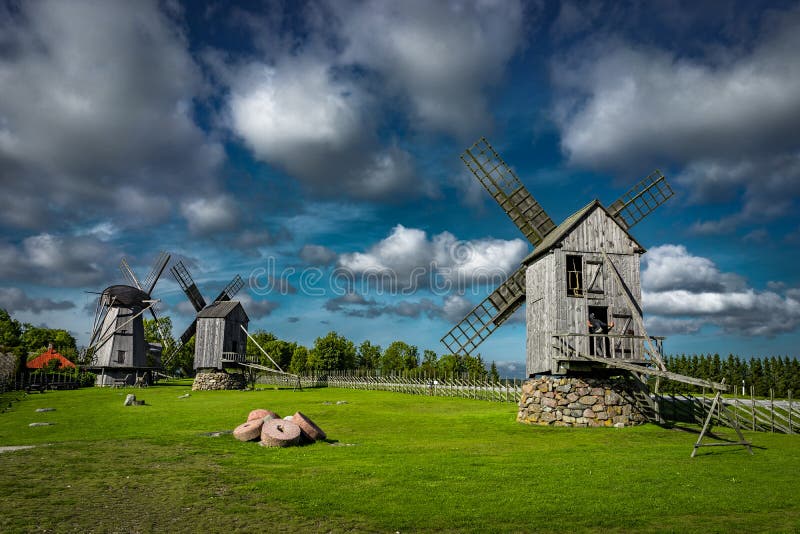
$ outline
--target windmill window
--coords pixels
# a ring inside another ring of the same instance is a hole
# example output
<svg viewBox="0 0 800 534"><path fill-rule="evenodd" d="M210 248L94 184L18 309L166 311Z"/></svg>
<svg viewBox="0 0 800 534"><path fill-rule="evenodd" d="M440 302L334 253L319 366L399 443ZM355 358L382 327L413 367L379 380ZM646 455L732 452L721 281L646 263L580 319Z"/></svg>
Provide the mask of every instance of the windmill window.
<svg viewBox="0 0 800 534"><path fill-rule="evenodd" d="M117 355L117 363L124 363L125 359L125 355L126 351L122 350L118 350Z"/></svg>
<svg viewBox="0 0 800 534"><path fill-rule="evenodd" d="M566 262L567 295L571 297L583 297L583 272L582 257L578 255L566 255Z"/></svg>

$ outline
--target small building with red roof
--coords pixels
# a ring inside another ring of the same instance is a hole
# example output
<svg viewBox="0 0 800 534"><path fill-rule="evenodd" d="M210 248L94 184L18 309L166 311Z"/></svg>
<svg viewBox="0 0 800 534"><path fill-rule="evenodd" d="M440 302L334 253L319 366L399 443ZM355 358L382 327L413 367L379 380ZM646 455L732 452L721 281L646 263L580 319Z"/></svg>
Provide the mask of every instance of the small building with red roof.
<svg viewBox="0 0 800 534"><path fill-rule="evenodd" d="M53 349L52 345L50 345L47 350L47 351L27 362L26 366L30 369L39 369L47 367L49 362L54 359L58 360L60 363L59 368L76 368L75 364L70 361L65 357Z"/></svg>

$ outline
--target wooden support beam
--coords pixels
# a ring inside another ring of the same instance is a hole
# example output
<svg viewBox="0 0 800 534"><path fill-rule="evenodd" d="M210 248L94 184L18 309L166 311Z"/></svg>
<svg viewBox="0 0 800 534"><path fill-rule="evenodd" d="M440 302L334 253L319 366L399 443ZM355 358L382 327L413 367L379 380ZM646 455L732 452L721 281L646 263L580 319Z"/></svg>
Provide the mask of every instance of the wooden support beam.
<svg viewBox="0 0 800 534"><path fill-rule="evenodd" d="M614 358L605 358L588 355L576 352L575 356L585 359L604 364L610 367L624 369L632 372L657 376L685 383L713 389L719 391L728 391L729 387L723 383L695 378L664 370L645 367Z"/></svg>
<svg viewBox="0 0 800 534"><path fill-rule="evenodd" d="M735 430L739 438L739 442L709 443L702 443L703 438L711 428L711 422L713 418L714 411L720 404L721 391L717 390L700 434L695 444L690 457L695 457L698 448L704 446L742 446L746 447L751 456L753 453L750 442L746 440L741 431L734 415L732 414L727 406L722 405L723 410L721 410L725 415L731 425Z"/></svg>
<svg viewBox="0 0 800 534"><path fill-rule="evenodd" d="M601 250L604 260L610 266L609 270L615 277L622 290L621 292L627 303L631 311L633 318L636 322L641 335L645 337L645 340L649 347L649 351L661 370L666 372L666 367L662 360L660 353L654 347L645 329L642 318L643 313L639 306L635 304L633 297L616 268L604 250Z"/></svg>

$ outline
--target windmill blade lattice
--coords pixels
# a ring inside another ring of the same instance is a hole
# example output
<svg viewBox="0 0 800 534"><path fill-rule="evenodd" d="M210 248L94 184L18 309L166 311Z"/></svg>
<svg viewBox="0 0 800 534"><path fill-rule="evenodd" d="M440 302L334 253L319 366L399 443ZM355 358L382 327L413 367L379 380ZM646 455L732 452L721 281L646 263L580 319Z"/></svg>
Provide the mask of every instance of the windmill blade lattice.
<svg viewBox="0 0 800 534"><path fill-rule="evenodd" d="M170 259L170 255L166 252L162 251L154 262L150 272L148 274L140 288L149 294L151 293L161 275Z"/></svg>
<svg viewBox="0 0 800 534"><path fill-rule="evenodd" d="M119 268L123 276L128 283L132 286L141 289L143 287L135 275L133 271L127 262L125 258L122 258L120 264Z"/></svg>
<svg viewBox="0 0 800 534"><path fill-rule="evenodd" d="M488 192L492 196L531 243L536 247L556 226L544 210L523 185L511 169L502 159L484 137L483 137L461 155L461 159Z"/></svg>
<svg viewBox="0 0 800 534"><path fill-rule="evenodd" d="M206 302L188 271L180 259L176 264L172 266L170 270L176 280L197 312L201 311L206 306Z"/></svg>
<svg viewBox="0 0 800 534"><path fill-rule="evenodd" d="M635 185L621 197L609 206L609 213L628 230L675 194L666 179L659 170L655 171Z"/></svg>
<svg viewBox="0 0 800 534"><path fill-rule="evenodd" d="M237 274L220 293L215 300L215 302L219 302L231 300L242 288L244 285L242 278Z"/></svg>
<svg viewBox="0 0 800 534"><path fill-rule="evenodd" d="M452 354L468 355L501 325L521 306L525 298L525 267L520 267L491 294L470 312L440 340Z"/></svg>

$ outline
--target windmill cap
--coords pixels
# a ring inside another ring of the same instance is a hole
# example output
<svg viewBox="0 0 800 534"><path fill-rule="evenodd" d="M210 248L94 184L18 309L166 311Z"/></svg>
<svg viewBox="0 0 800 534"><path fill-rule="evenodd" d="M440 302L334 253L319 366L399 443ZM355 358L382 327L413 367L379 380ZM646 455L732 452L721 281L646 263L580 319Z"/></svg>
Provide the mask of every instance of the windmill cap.
<svg viewBox="0 0 800 534"><path fill-rule="evenodd" d="M113 285L105 289L102 294L103 304L110 305L116 307L125 307L129 308L136 307L145 307L145 301L150 298L148 294L136 287L124 285Z"/></svg>

